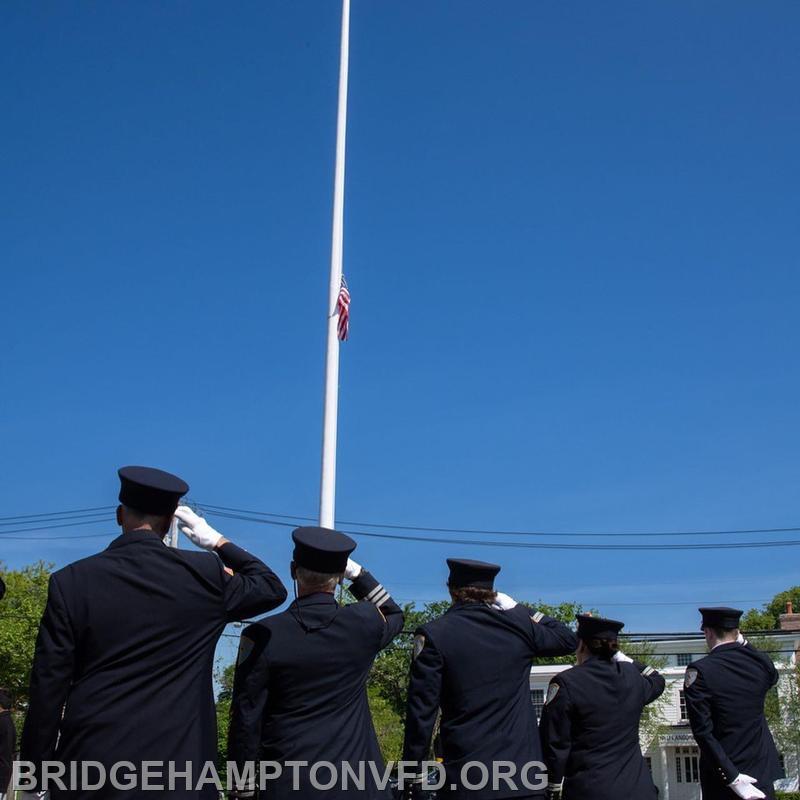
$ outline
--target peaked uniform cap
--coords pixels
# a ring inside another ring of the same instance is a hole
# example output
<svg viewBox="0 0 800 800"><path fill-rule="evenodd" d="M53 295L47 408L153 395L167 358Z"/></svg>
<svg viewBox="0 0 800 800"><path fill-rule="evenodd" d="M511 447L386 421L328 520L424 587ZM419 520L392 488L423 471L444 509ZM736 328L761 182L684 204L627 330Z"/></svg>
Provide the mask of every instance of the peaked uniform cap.
<svg viewBox="0 0 800 800"><path fill-rule="evenodd" d="M321 527L312 527L308 526L298 528L293 531L292 537L295 544L293 558L296 564L302 567L316 572L328 574L338 574L344 572L350 555L356 548L356 542L348 536L338 531Z"/></svg>
<svg viewBox="0 0 800 800"><path fill-rule="evenodd" d="M164 516L173 514L179 503L180 498L190 490L188 484L180 478L168 472L156 468L141 466L125 466L118 470L120 485L119 500L121 504L129 508L148 514Z"/></svg>
<svg viewBox="0 0 800 800"><path fill-rule="evenodd" d="M448 585L452 588L474 587L492 590L494 587L494 579L501 569L500 565L467 559L456 559L450 558L446 560L450 570Z"/></svg>

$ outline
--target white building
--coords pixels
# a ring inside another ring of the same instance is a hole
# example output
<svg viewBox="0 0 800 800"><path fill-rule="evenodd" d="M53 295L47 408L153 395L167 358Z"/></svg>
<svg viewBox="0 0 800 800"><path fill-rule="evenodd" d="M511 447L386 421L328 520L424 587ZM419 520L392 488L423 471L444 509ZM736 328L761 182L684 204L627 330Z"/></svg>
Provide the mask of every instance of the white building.
<svg viewBox="0 0 800 800"><path fill-rule="evenodd" d="M690 663L706 655L705 640L696 638L650 640L649 644L659 661L667 665L658 669L668 683L659 705L664 725L654 741L642 741L643 750L662 800L699 800L701 796L699 781L699 752L687 720L683 689L685 669ZM779 691L796 675L794 669L800 657L800 614L793 614L789 608L788 613L781 616L781 630L759 638L759 645L770 652L782 676ZM532 701L539 717L543 707L549 681L555 675L571 666L532 666L530 681ZM798 776L800 766L797 753L781 753L787 777L776 784L776 788L787 791L798 790Z"/></svg>

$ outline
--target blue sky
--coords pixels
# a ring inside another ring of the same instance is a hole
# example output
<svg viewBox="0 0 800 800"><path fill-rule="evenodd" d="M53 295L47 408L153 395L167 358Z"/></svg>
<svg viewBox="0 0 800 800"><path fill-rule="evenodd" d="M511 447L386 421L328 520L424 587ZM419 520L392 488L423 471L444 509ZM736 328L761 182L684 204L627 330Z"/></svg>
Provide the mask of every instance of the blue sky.
<svg viewBox="0 0 800 800"><path fill-rule="evenodd" d="M353 297L351 338L342 353L338 518L473 528L611 532L798 526L798 249L800 6L796 3L695 3L372 2L353 0L345 268ZM301 515L316 514L338 56L338 2L49 4L5 3L0 7L2 132L0 206L3 275L0 516L113 504L118 465L154 464L185 476L197 501ZM797 549L667 552L530 551L362 539L357 556L403 600L441 598L448 554L503 563L500 586L524 599L578 600L627 621L632 630L695 630L699 601L756 605L797 580ZM101 548L103 539L33 541L3 540L0 557L12 566L43 558L61 565ZM217 527L289 576L287 530L222 520Z"/></svg>

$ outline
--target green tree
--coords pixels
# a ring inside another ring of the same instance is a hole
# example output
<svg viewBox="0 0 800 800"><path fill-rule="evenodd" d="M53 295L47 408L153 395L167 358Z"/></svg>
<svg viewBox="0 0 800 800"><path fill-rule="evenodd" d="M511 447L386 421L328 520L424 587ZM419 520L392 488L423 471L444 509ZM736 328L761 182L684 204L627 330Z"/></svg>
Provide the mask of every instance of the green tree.
<svg viewBox="0 0 800 800"><path fill-rule="evenodd" d="M645 707L640 720L640 740L644 753L648 750L653 742L670 726L665 714L670 704L670 691L668 687L660 697ZM627 640L623 637L620 641L620 649L628 656L657 670L664 668L669 660L664 656L657 656L651 643L644 641L633 641Z"/></svg>
<svg viewBox="0 0 800 800"><path fill-rule="evenodd" d="M217 734L217 749L218 753L217 762L218 773L222 781L225 782L228 753L228 735L235 668L235 662L224 666L218 664L215 673L215 677L220 687L216 702Z"/></svg>
<svg viewBox="0 0 800 800"><path fill-rule="evenodd" d="M0 603L0 685L9 690L15 698L17 706L25 706L27 702L31 668L39 623L46 603L49 577L52 571L52 565L41 562L15 570L0 569L7 589L4 599Z"/></svg>
<svg viewBox="0 0 800 800"><path fill-rule="evenodd" d="M746 631L779 629L779 616L786 612L787 602L791 602L794 608L800 611L800 586L795 586L777 594L761 609L752 608L742 617L741 628Z"/></svg>
<svg viewBox="0 0 800 800"><path fill-rule="evenodd" d="M388 761L399 761L402 756L403 734L403 719L380 694L375 686L368 686L368 699L373 723L384 760Z"/></svg>

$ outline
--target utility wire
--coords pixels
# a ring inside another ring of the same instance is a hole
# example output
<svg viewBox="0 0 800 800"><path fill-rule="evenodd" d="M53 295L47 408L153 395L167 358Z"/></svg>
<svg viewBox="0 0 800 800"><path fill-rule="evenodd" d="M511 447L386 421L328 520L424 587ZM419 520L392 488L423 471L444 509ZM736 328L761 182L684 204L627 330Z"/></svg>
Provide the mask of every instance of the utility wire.
<svg viewBox="0 0 800 800"><path fill-rule="evenodd" d="M80 514L88 512L112 511L116 506L106 506L78 509L70 511L61 511L22 515L0 517L0 521L35 519L57 516L64 516Z"/></svg>
<svg viewBox="0 0 800 800"><path fill-rule="evenodd" d="M113 517L106 517L89 521L83 521L40 526L24 528L18 528L0 531L0 536L5 537L9 534L34 532L39 531L81 526L90 524L103 523L107 523L113 521ZM26 537L7 537L10 538L28 538Z"/></svg>
<svg viewBox="0 0 800 800"><path fill-rule="evenodd" d="M19 520L12 522L0 522L0 528L11 526L27 526L44 523L50 524L54 523L72 521L83 521L90 522L98 520L104 520L113 519L113 516L107 512L96 512L91 514L55 516L45 519L40 518L27 520Z"/></svg>
<svg viewBox="0 0 800 800"><path fill-rule="evenodd" d="M47 536L38 536L34 537L28 536L4 536L1 541L7 541L11 540L33 542L53 540L74 540L100 538L107 538L118 534L110 533L102 534L67 535Z"/></svg>
<svg viewBox="0 0 800 800"><path fill-rule="evenodd" d="M519 536L580 537L647 537L723 535L800 532L800 527L762 528L715 530L639 532L538 531L499 530L426 526L394 523L384 523L342 520L340 524L361 527L391 529L427 532ZM199 507L211 512L216 511L302 521L316 521L315 517L281 514L270 512L250 510L198 502Z"/></svg>
<svg viewBox="0 0 800 800"><path fill-rule="evenodd" d="M446 539L424 536L406 535L339 529L348 535L402 541L409 541L444 544L458 544L491 547L550 550L598 550L621 551L741 549L787 547L800 546L800 540L774 540L750 542L697 543L689 544L573 544L556 543L461 539ZM296 527L291 523L227 512L215 511L205 506L198 506L212 516L280 527Z"/></svg>

